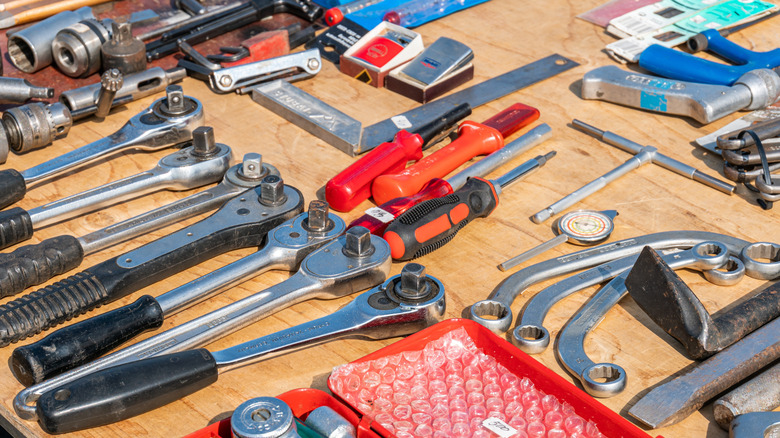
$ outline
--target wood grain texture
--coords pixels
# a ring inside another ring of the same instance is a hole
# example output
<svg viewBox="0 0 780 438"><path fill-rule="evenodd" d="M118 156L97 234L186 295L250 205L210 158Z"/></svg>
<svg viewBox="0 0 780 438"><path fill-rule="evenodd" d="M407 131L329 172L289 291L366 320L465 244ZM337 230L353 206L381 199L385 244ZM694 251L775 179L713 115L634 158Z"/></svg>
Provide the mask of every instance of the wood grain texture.
<svg viewBox="0 0 780 438"><path fill-rule="evenodd" d="M469 86L556 52L577 61L582 66L474 110L472 120L483 120L517 101L540 108L541 120L553 127L553 138L492 173L492 178L539 154L557 149L558 155L534 175L504 191L495 214L467 226L448 246L419 260L448 287L448 317L459 317L471 303L485 298L508 274L498 270L495 265L554 236L550 224L534 225L529 216L630 158L628 154L569 127L574 117L642 144L657 146L661 152L712 175L722 175L720 159L693 146L692 141L738 117L738 113L703 127L686 119L643 112L603 102L580 100L579 83L584 73L597 66L614 64L602 50L613 39L601 29L574 16L601 4L601 0L532 2L494 0L418 28L427 45L442 35L461 41L475 49L475 78ZM645 165L571 208L620 211L611 241L657 232L688 229L714 231L753 241L780 241L780 210L763 211L744 188L731 197L653 165ZM225 416L246 399L306 387L324 388L331 368L356 359L393 341L342 340L278 357L223 374L215 385L155 411L118 424L71 434L75 437L182 436ZM203 84L189 78L183 82L185 93L203 100L207 123L214 127L217 141L232 146L237 157L254 151L279 168L286 182L299 188L310 201L327 180L354 160L254 103L248 96L214 94ZM610 313L588 339L586 349L594 361L608 360L620 364L629 374L625 393L601 402L624 417L631 406L654 385L693 365L628 297ZM325 64L319 76L296 85L368 125L415 107L415 102L385 90L373 88L339 73L333 65ZM31 190L20 206L27 209L153 167L169 150L149 154L125 153ZM133 103L98 123L86 121L73 127L68 137L47 148L20 156L12 155L2 168L24 169L117 131L127 119L149 105L157 96ZM159 192L38 231L34 242L67 233L79 236L188 195L194 192ZM207 346L212 350L220 349L329 314L350 301L344 298L330 301L312 301L296 305L250 327ZM272 271L168 319L163 328L168 328L288 278L289 274ZM712 313L763 284L750 278L729 289L708 284L698 273L680 272ZM252 252L248 249L228 253L104 307L101 311L128 304L143 294L160 294ZM20 420L12 411L12 399L22 388L6 366L0 366L0 414L24 436L46 436L35 423ZM678 425L650 432L653 436L726 438L714 422L708 405ZM738 44L757 50L770 50L780 44L780 19L771 19L729 37ZM554 306L545 322L553 337L596 289L591 288ZM89 256L85 268L177 230L198 217ZM565 378L575 382L557 362L552 348L536 358ZM554 282L548 281L529 288L512 306L516 316L532 295ZM579 250L565 244L523 265ZM374 204L367 201L343 217L348 223ZM0 349L4 364L14 348ZM391 274L398 274L403 266L395 263Z"/></svg>

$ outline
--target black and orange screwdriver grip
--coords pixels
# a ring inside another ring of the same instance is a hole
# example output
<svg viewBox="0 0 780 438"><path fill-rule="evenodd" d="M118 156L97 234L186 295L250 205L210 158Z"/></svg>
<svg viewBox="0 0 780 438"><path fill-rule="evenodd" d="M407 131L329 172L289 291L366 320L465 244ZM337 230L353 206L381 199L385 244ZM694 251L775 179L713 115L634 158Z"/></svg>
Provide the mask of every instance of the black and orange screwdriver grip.
<svg viewBox="0 0 780 438"><path fill-rule="evenodd" d="M454 238L459 231L474 219L487 216L494 211L498 204L498 196L503 188L514 182L522 179L546 163L555 153L551 152L544 156L539 156L524 163L496 180L492 181L477 177L469 178L465 185L450 195L422 202L407 211L392 222L383 236L390 246L392 259L400 261L408 261L425 255L440 248Z"/></svg>

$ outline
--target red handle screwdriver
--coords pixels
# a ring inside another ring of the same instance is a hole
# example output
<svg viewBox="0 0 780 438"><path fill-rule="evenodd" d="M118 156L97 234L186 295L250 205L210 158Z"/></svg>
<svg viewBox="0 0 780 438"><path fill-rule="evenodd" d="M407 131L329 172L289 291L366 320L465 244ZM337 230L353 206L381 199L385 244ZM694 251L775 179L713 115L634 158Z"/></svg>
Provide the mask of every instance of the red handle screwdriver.
<svg viewBox="0 0 780 438"><path fill-rule="evenodd" d="M532 107L518 103L495 115L481 124L467 120L461 124L458 131L458 138L446 146L398 173L379 176L375 179L371 187L371 194L377 204L382 204L394 198L412 195L420 191L427 182L434 178L442 178L464 163L477 156L491 153L502 147L506 137L539 118L539 111Z"/></svg>
<svg viewBox="0 0 780 438"><path fill-rule="evenodd" d="M427 124L420 126L414 133L403 130L399 131L392 142L387 142L380 145L328 181L325 188L325 195L330 207L338 211L345 212L351 211L354 207L370 197L371 193L371 182L380 175L402 171L408 162L422 158L422 150L429 146L432 139L471 113L471 107L467 104L461 104Z"/></svg>
<svg viewBox="0 0 780 438"><path fill-rule="evenodd" d="M392 258L396 260L407 261L427 254L439 248L454 238L458 231L474 219L487 216L496 208L500 191L512 183L520 180L542 166L555 155L554 151L543 156L539 156L521 165L495 180L487 180L477 177L469 178L465 185L450 195L426 201L411 208L392 222L383 236L390 245Z"/></svg>
<svg viewBox="0 0 780 438"><path fill-rule="evenodd" d="M546 124L542 124L457 174L445 180L439 178L435 178L428 182L417 194L407 197L395 198L377 207L368 209L363 215L349 224L348 229L354 226L361 226L367 228L373 234L381 236L392 221L410 208L424 201L449 195L464 185L467 179L471 177L486 175L514 157L549 138L552 129Z"/></svg>

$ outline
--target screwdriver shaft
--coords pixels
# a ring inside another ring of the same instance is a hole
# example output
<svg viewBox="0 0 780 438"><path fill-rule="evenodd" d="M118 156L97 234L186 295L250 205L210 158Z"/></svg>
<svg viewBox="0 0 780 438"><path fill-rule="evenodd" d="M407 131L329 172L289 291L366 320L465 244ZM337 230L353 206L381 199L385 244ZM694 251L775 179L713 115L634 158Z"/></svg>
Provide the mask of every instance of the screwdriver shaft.
<svg viewBox="0 0 780 438"><path fill-rule="evenodd" d="M553 238L537 246L514 257L501 264L498 266L501 271L505 271L536 256L565 242L568 240L568 236L564 234L559 234Z"/></svg>

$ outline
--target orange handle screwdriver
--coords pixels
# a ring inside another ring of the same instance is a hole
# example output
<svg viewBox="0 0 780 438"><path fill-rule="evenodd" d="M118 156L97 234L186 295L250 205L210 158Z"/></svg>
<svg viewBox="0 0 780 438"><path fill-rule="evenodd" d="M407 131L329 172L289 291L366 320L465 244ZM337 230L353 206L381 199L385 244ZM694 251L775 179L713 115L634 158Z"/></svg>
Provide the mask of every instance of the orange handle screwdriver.
<svg viewBox="0 0 780 438"><path fill-rule="evenodd" d="M499 113L482 123L466 121L460 125L457 139L439 150L398 173L378 176L371 185L371 194L377 204L381 204L398 197L410 196L420 191L427 182L434 178L442 178L464 163L477 156L491 153L504 146L504 138L539 118L539 111L532 107L518 103Z"/></svg>

